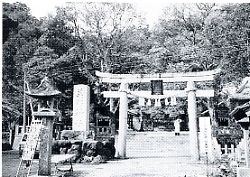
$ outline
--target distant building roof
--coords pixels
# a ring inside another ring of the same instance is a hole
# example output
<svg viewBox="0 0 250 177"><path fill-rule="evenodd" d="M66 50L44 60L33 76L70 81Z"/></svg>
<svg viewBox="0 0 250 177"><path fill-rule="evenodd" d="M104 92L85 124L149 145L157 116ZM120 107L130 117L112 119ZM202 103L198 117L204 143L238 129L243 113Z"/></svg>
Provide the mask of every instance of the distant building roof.
<svg viewBox="0 0 250 177"><path fill-rule="evenodd" d="M196 63L192 63L187 69L186 67L186 71L191 72L196 72L203 71L203 69L201 65Z"/></svg>
<svg viewBox="0 0 250 177"><path fill-rule="evenodd" d="M239 88L237 89L235 93L230 96L230 99L233 100L250 100L250 77L247 77L243 79L241 84Z"/></svg>
<svg viewBox="0 0 250 177"><path fill-rule="evenodd" d="M25 93L27 94L34 97L46 97L55 96L61 94L61 92L55 89L55 88L52 84L48 77L46 75L42 80L39 86L35 89L32 89L29 91Z"/></svg>
<svg viewBox="0 0 250 177"><path fill-rule="evenodd" d="M250 102L248 102L244 104L236 107L230 114L238 120L249 116L248 113L249 115L250 107Z"/></svg>

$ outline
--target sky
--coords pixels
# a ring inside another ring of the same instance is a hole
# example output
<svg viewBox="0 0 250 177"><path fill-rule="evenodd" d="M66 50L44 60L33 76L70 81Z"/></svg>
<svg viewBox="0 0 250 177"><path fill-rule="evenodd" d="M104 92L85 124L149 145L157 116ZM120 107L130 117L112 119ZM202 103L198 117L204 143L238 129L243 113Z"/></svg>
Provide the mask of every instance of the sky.
<svg viewBox="0 0 250 177"><path fill-rule="evenodd" d="M76 0L75 1L69 0L61 1L55 0L57 1L49 0L51 1L45 0L41 1L29 0L2 0L2 2L14 3L18 1L19 2L25 3L31 10L31 14L36 17L38 18L42 17L47 16L48 13L55 13L55 6L64 6L66 1L67 2L102 2L104 1L103 0L80 0L82 1ZM158 17L161 15L163 7L165 7L169 1L155 1L149 0L151 1L131 0L104 0L105 1L112 2L121 2L136 3L139 10L145 13L145 17L148 23L151 27L155 22L157 22Z"/></svg>
<svg viewBox="0 0 250 177"><path fill-rule="evenodd" d="M102 1L109 2L120 2L137 3L138 5L137 4L138 9L145 13L145 17L147 21L147 22L150 26L151 27L157 22L158 18L162 13L163 8L169 5L169 3L201 3L199 2L208 3L214 3L215 1L202 0L198 1L192 0L185 1L181 0L177 1L169 0L60 0L62 1L56 0L41 0L37 1L33 0L2 0L2 2L6 2L10 3L19 2L25 3L31 10L31 14L36 17L38 18L43 17L48 15L48 13L55 13L55 6L61 6L65 5L65 2L104 2ZM235 0L228 0L226 1L220 1L220 3L236 2ZM245 1L240 1L238 0L237 2L243 2Z"/></svg>

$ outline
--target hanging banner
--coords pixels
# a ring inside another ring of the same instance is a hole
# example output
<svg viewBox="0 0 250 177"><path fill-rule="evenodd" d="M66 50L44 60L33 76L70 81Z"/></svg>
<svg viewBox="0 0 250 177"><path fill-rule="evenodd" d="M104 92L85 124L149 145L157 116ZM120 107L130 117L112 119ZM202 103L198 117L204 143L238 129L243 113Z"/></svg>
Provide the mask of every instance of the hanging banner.
<svg viewBox="0 0 250 177"><path fill-rule="evenodd" d="M155 99L155 107L161 107L161 104L160 99Z"/></svg>
<svg viewBox="0 0 250 177"><path fill-rule="evenodd" d="M72 130L77 131L88 131L89 129L89 116L90 98L90 90L89 86L81 84L79 85L74 85L73 105L73 113L72 126Z"/></svg>
<svg viewBox="0 0 250 177"><path fill-rule="evenodd" d="M151 99L148 99L147 104L147 106L151 106Z"/></svg>
<svg viewBox="0 0 250 177"><path fill-rule="evenodd" d="M169 103L168 98L165 98L165 105L169 105Z"/></svg>
<svg viewBox="0 0 250 177"><path fill-rule="evenodd" d="M172 96L174 97L171 97L171 105L173 106L177 104L176 97Z"/></svg>
<svg viewBox="0 0 250 177"><path fill-rule="evenodd" d="M143 97L139 97L139 106L145 106L145 99Z"/></svg>

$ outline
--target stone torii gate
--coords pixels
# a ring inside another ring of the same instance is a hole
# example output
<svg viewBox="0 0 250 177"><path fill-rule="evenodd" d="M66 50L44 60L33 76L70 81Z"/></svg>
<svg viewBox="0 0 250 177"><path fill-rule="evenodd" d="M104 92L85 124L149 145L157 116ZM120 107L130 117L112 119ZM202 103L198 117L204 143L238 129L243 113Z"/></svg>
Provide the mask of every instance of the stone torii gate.
<svg viewBox="0 0 250 177"><path fill-rule="evenodd" d="M113 74L96 71L96 75L100 78L100 82L107 83L120 83L120 91L104 91L103 96L107 98L120 98L119 117L119 128L117 150L119 157L124 158L126 157L126 147L127 125L128 99L128 96L133 95L150 98L154 98L158 99L161 98L165 98L173 96L180 97L187 97L188 103L189 130L191 155L194 160L199 160L200 158L198 137L197 124L197 112L196 97L214 97L214 90L197 90L195 86L195 82L204 81L210 81L214 80L215 75L220 72L220 68L215 70L198 72L176 73L172 73L150 74ZM129 83L148 83L155 80L160 80L163 82L187 82L187 86L185 90L164 90L162 95L151 95L151 91L129 91L128 86Z"/></svg>

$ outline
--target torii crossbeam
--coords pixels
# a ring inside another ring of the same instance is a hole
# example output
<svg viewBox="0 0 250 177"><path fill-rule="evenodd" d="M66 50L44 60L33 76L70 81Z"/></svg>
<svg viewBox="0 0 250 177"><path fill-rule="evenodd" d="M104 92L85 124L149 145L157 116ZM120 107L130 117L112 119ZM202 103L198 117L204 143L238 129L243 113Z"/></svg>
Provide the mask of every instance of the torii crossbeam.
<svg viewBox="0 0 250 177"><path fill-rule="evenodd" d="M105 73L97 71L96 70L96 74L99 78L100 76L100 81L106 83L120 83L124 82L129 83L142 83L149 82L153 80L163 80L163 82L176 82L195 81L206 81L213 80L215 75L219 73L222 70L218 69L214 69L216 70L206 71L197 72L177 73L167 73L147 74L117 74Z"/></svg>

